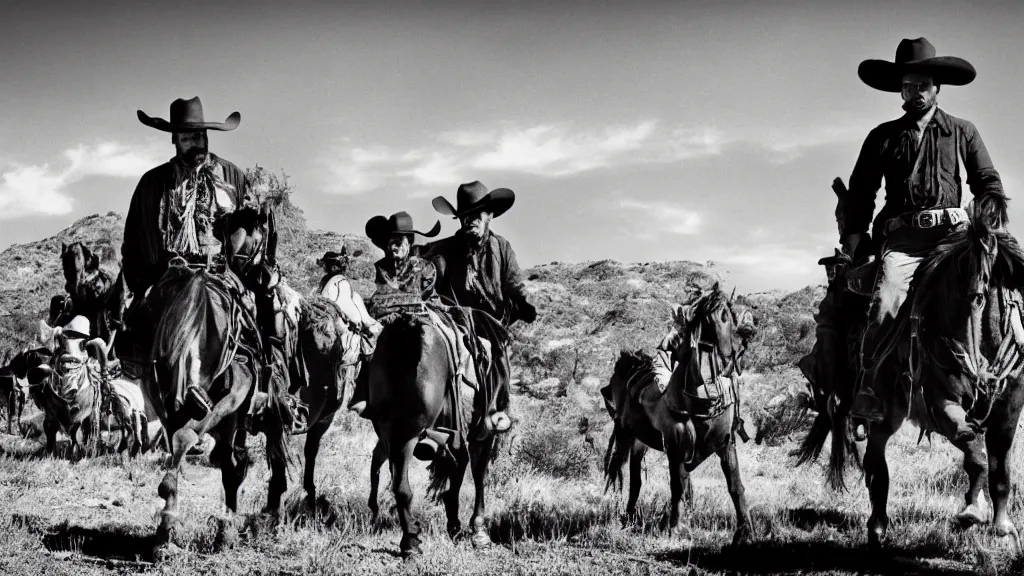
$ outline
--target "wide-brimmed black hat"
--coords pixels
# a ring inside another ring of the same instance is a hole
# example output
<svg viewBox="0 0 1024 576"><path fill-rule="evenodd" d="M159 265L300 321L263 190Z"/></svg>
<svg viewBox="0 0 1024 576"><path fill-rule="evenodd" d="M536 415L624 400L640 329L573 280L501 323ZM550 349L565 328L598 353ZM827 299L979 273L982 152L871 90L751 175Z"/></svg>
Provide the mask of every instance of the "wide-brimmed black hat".
<svg viewBox="0 0 1024 576"><path fill-rule="evenodd" d="M395 235L411 235L418 234L427 238L437 236L441 228L440 221L436 221L433 227L428 232L422 232L415 230L412 218L408 213L401 211L386 218L380 215L374 217L367 221L365 228L366 235L374 245L382 249L386 248L388 238Z"/></svg>
<svg viewBox="0 0 1024 576"><path fill-rule="evenodd" d="M316 260L316 265L326 268L333 266L345 268L353 257L357 257L362 254L362 250L358 249L350 251L347 245L343 244L339 252L333 251L328 251L320 258Z"/></svg>
<svg viewBox="0 0 1024 576"><path fill-rule="evenodd" d="M921 72L933 75L935 84L963 86L976 79L976 70L969 62L959 57L947 56L937 57L934 46L924 37L915 39L903 39L897 48L894 62L875 59L864 60L858 67L858 76L869 86L878 90L889 92L901 92L903 75L910 72Z"/></svg>
<svg viewBox="0 0 1024 576"><path fill-rule="evenodd" d="M171 103L170 108L169 120L150 117L140 110L137 111L138 118L145 125L166 132L184 132L206 130L228 131L236 129L240 122L240 113L236 111L229 115L224 122L206 122L205 120L201 101L198 96L188 100L178 99Z"/></svg>
<svg viewBox="0 0 1024 576"><path fill-rule="evenodd" d="M456 218L480 211L487 210L497 217L510 209L515 200L515 195L512 190L505 188L499 188L489 191L486 186L477 180L473 182L461 184L457 190L455 207L441 195L433 199L432 205L438 213Z"/></svg>

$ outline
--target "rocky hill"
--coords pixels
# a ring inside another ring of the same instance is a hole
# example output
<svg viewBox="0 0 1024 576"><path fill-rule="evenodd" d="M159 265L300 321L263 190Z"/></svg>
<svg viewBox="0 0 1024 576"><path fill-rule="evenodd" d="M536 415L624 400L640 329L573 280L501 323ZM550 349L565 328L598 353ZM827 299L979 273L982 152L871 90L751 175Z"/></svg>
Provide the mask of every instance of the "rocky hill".
<svg viewBox="0 0 1024 576"><path fill-rule="evenodd" d="M518 324L512 329L518 343L513 352L514 376L520 393L543 398L582 394L589 398L588 405L598 402L597 388L606 381L620 349L651 349L659 342L670 323L670 306L682 298L689 284L708 287L721 279L714 266L685 261L624 264L610 259L595 262L543 264L525 270L527 288L539 310L538 320L532 325ZM120 268L119 253L124 221L119 213L85 217L51 238L12 247L0 253L0 348L7 351L27 344L34 338L38 319L45 317L50 296L64 292L59 257L62 243L82 241L101 256L101 266L114 273ZM354 259L350 271L358 291L365 295L372 293L372 262L382 254L364 236L307 230L302 212L289 202L291 190L285 179L258 168L249 174L270 184L268 196L276 201L281 237L279 258L288 282L304 294L312 293L322 273L314 262L327 250L338 250L343 243L362 253ZM797 358L811 349L814 341L813 313L823 294L823 287L810 287L789 294L767 293L737 295L736 302L753 309L760 330L749 353L751 367L759 373L790 369Z"/></svg>

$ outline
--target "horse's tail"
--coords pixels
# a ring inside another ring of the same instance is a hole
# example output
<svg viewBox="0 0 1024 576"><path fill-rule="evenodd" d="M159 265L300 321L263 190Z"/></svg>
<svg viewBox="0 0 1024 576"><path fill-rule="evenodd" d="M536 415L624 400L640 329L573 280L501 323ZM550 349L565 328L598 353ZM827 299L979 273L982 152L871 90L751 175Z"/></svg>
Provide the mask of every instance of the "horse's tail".
<svg viewBox="0 0 1024 576"><path fill-rule="evenodd" d="M443 448L438 451L431 463L427 466L430 478L427 490L429 497L438 503L442 503L444 495L451 483L458 473L459 469L458 463L456 459L449 449ZM465 446L461 449L465 450Z"/></svg>
<svg viewBox="0 0 1024 576"><path fill-rule="evenodd" d="M604 471L606 483L605 492L613 488L617 491L621 491L623 484L622 466L628 461L635 439L631 433L617 422L615 422L614 428L609 440L604 460Z"/></svg>
<svg viewBox="0 0 1024 576"><path fill-rule="evenodd" d="M157 371L173 379L171 390L180 391L189 385L189 359L195 351L195 345L201 347L206 338L207 319L210 299L205 286L205 272L198 272L187 279L182 290L174 294L166 301L154 334L153 353ZM159 392L166 398L168 390L164 389ZM194 357L191 362L199 362L199 357Z"/></svg>

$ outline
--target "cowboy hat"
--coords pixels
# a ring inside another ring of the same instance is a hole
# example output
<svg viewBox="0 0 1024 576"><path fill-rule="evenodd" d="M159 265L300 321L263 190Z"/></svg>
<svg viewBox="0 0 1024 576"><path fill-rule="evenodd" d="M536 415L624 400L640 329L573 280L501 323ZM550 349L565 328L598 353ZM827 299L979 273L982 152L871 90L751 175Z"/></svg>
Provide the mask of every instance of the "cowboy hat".
<svg viewBox="0 0 1024 576"><path fill-rule="evenodd" d="M61 329L61 334L64 336L75 339L81 338L86 339L90 338L90 322L88 318L80 315L76 316Z"/></svg>
<svg viewBox="0 0 1024 576"><path fill-rule="evenodd" d="M457 218L477 211L486 210L492 213L495 218L499 216L511 208L515 200L515 195L512 190L505 188L500 188L489 191L485 185L478 181L461 184L458 189L456 197L457 206L453 207L451 203L442 196L435 197L431 203L435 210L440 214Z"/></svg>
<svg viewBox="0 0 1024 576"><path fill-rule="evenodd" d="M236 129L240 122L240 113L236 111L229 115L223 123L205 121L201 102L198 96L188 100L180 98L171 103L170 108L169 121L159 118L150 117L140 110L137 111L138 118L145 125L166 132L184 132L206 130L228 131Z"/></svg>
<svg viewBox="0 0 1024 576"><path fill-rule="evenodd" d="M976 79L976 71L970 63L961 58L949 56L937 57L934 46L924 37L915 39L903 39L897 48L894 62L874 59L863 60L858 68L858 74L861 80L871 87L885 92L902 92L902 76L909 72L921 72L933 75L936 84L963 86Z"/></svg>
<svg viewBox="0 0 1024 576"><path fill-rule="evenodd" d="M428 232L421 232L414 229L412 217L408 213L401 211L386 218L380 215L374 217L367 221L365 228L365 232L373 244L382 250L386 248L388 238L395 235L411 235L418 234L425 237L433 237L439 234L441 228L439 220Z"/></svg>
<svg viewBox="0 0 1024 576"><path fill-rule="evenodd" d="M356 249L351 252L349 250L347 244L343 244L341 248L340 252L328 251L320 258L316 260L316 264L323 267L326 267L332 264L343 266L348 264L352 257L357 257L362 254L362 250Z"/></svg>
<svg viewBox="0 0 1024 576"><path fill-rule="evenodd" d="M848 265L852 263L851 257L837 248L833 248L835 253L833 256L824 257L818 260L818 264L828 266L839 264L846 264Z"/></svg>

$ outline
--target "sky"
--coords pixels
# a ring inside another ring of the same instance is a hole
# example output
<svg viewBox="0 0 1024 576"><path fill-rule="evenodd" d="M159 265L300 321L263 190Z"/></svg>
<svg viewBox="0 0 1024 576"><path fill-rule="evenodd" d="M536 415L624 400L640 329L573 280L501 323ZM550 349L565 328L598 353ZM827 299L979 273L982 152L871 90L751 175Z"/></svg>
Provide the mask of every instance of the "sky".
<svg viewBox="0 0 1024 576"><path fill-rule="evenodd" d="M433 196L453 198L460 183L481 180L487 187L514 189L516 205L493 223L495 231L510 240L522 266L612 258L624 262L713 261L726 280L744 292L799 288L826 280L817 260L837 246L832 178L847 180L868 130L902 114L899 95L873 91L857 78L857 65L866 58L892 60L900 39L925 36L941 54L964 57L978 69L977 79L968 86L942 88L939 106L976 124L1011 199L1010 232L1024 219L1024 204L1014 201L1024 174L1017 160L1023 153L1022 78L1013 62L1021 55L1024 8L1015 2L731 2L727 1L334 3L278 2L214 3L175 2L148 8L133 2L52 3L0 1L0 248L49 237L86 214L126 211L139 176L174 155L170 135L141 125L136 110L165 119L172 100L200 96L208 120L219 121L238 110L242 124L232 132L210 132L210 150L244 168L258 165L288 176L310 227L360 235L368 218L406 210L423 231L440 218L444 237L457 230L457 222L432 211Z"/></svg>

